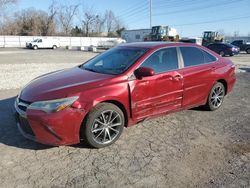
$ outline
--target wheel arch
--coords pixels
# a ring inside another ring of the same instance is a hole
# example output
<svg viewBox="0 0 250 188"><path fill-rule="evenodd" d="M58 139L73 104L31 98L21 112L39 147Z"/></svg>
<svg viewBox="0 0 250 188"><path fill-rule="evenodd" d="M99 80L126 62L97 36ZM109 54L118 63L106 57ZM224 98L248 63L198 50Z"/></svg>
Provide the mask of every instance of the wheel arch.
<svg viewBox="0 0 250 188"><path fill-rule="evenodd" d="M224 79L220 79L216 81L222 83L225 88L225 95L227 95L228 84L226 80Z"/></svg>
<svg viewBox="0 0 250 188"><path fill-rule="evenodd" d="M99 103L97 104L104 103L110 103L114 105L115 105L121 109L124 115L125 121L125 127L129 126L128 125L128 113L124 105L120 102L116 100L104 100L106 101L102 101Z"/></svg>
<svg viewBox="0 0 250 188"><path fill-rule="evenodd" d="M114 105L121 109L124 115L125 123L124 127L128 127L128 118L129 118L127 113L128 113L124 105L120 102L116 100L105 100L101 101L97 103L93 106L92 107L86 114L82 121L82 122L78 131L80 142L83 138L82 132L85 121L86 123L86 118L94 107L95 107L99 104L104 103L109 103Z"/></svg>

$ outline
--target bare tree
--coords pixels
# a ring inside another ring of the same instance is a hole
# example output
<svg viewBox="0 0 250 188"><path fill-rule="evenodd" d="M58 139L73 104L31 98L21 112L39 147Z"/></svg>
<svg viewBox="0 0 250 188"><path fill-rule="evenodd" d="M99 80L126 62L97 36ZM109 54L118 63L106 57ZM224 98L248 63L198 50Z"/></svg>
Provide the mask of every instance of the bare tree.
<svg viewBox="0 0 250 188"><path fill-rule="evenodd" d="M6 6L17 3L17 0L0 0L0 11L2 11L5 7L6 9Z"/></svg>
<svg viewBox="0 0 250 188"><path fill-rule="evenodd" d="M108 10L106 10L105 16L106 24L106 28L108 33L112 32L114 28L115 20L115 16L113 12L114 11Z"/></svg>
<svg viewBox="0 0 250 188"><path fill-rule="evenodd" d="M98 35L104 31L105 17L105 16L100 15L96 15L95 23L95 27L94 32L98 33L96 34Z"/></svg>
<svg viewBox="0 0 250 188"><path fill-rule="evenodd" d="M47 19L43 20L46 22L44 23L43 24L43 30L42 35L46 36L49 35L53 35L55 34L56 26L56 20L55 20L58 8L57 7L56 1L52 1L52 4L49 6Z"/></svg>
<svg viewBox="0 0 250 188"><path fill-rule="evenodd" d="M97 18L97 17L93 12L89 11L88 11L84 13L83 20L82 19L83 25L83 29L85 33L85 36L89 37L90 32L93 27L94 24Z"/></svg>
<svg viewBox="0 0 250 188"><path fill-rule="evenodd" d="M60 8L59 15L59 20L63 30L63 31L67 36L70 33L74 17L76 15L79 5L71 5L67 6L63 6Z"/></svg>
<svg viewBox="0 0 250 188"><path fill-rule="evenodd" d="M14 15L14 19L10 21L3 26L3 33L5 34L18 35L50 35L55 34L55 28L54 23L51 19L51 15L48 15L48 13L44 11L33 9L27 9L20 12L16 12Z"/></svg>
<svg viewBox="0 0 250 188"><path fill-rule="evenodd" d="M112 10L106 10L105 16L105 20L106 30L108 32L108 36L116 36L121 34L121 31L125 29L124 25L120 18L116 16L115 15Z"/></svg>
<svg viewBox="0 0 250 188"><path fill-rule="evenodd" d="M8 9L11 7L8 7L17 3L17 0L0 0L0 33L4 32L3 31L3 26L5 22L8 17L7 10Z"/></svg>

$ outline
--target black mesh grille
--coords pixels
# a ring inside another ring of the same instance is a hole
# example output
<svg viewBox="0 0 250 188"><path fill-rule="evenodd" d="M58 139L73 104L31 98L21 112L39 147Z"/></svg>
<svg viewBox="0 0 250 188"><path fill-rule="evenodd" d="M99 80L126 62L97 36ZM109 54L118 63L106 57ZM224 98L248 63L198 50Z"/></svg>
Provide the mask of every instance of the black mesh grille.
<svg viewBox="0 0 250 188"><path fill-rule="evenodd" d="M27 106L31 104L31 102L26 101L19 98L19 101L18 108L23 111L26 112L27 108ZM21 103L25 104L25 106L21 105Z"/></svg>
<svg viewBox="0 0 250 188"><path fill-rule="evenodd" d="M18 105L18 108L25 112L26 112L27 108L26 106Z"/></svg>
<svg viewBox="0 0 250 188"><path fill-rule="evenodd" d="M19 102L21 102L25 104L30 105L32 103L27 101L20 99L22 98L19 98Z"/></svg>
<svg viewBox="0 0 250 188"><path fill-rule="evenodd" d="M19 116L18 120L19 118L20 127L24 132L30 135L35 136L34 133L31 128L27 119L21 116Z"/></svg>

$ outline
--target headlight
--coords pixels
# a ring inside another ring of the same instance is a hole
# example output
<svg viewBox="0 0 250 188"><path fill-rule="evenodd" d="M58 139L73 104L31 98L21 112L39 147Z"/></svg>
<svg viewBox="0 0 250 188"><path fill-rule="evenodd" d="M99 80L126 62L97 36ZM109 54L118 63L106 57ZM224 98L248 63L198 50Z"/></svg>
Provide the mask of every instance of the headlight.
<svg viewBox="0 0 250 188"><path fill-rule="evenodd" d="M73 104L79 97L78 96L74 96L72 97L64 98L60 99L44 101L40 101L32 103L28 108L31 109L42 110L42 111L50 113L51 112L56 112L60 111Z"/></svg>

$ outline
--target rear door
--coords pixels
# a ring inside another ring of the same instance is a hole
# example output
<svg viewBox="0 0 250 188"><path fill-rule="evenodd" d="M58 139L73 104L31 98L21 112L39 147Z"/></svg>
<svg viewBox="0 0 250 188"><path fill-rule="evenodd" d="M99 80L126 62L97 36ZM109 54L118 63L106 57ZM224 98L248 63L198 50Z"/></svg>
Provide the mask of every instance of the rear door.
<svg viewBox="0 0 250 188"><path fill-rule="evenodd" d="M182 55L184 68L179 71L183 76L184 91L183 92L183 107L187 107L196 106L197 104L201 104L205 103L209 92L214 82L213 72L216 70L217 62L216 64L217 58L200 48L196 47L180 47L180 50Z"/></svg>

